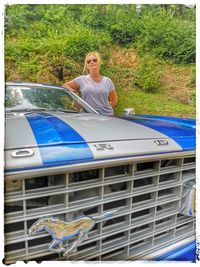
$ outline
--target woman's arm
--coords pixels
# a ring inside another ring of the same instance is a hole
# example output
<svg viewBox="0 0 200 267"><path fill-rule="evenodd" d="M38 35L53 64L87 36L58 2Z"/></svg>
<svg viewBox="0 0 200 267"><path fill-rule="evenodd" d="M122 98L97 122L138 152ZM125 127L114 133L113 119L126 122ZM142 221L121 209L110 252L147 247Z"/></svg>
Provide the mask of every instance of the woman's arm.
<svg viewBox="0 0 200 267"><path fill-rule="evenodd" d="M66 82L63 84L63 87L69 88L69 87L74 90L75 90L75 91L79 89L79 85L73 80L72 81Z"/></svg>
<svg viewBox="0 0 200 267"><path fill-rule="evenodd" d="M112 90L109 94L109 97L110 103L112 107L112 108L116 108L115 107L117 103L117 95L116 90Z"/></svg>

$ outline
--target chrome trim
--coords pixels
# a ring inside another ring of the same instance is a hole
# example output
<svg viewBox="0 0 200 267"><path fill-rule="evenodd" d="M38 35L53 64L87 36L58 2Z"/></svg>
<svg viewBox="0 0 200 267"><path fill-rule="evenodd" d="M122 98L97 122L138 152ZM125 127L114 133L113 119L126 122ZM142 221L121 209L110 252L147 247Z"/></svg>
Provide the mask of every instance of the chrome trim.
<svg viewBox="0 0 200 267"><path fill-rule="evenodd" d="M167 140L161 139L153 141L158 145L160 146L161 145L168 145L169 144Z"/></svg>
<svg viewBox="0 0 200 267"><path fill-rule="evenodd" d="M115 148L110 145L112 144L104 143L103 144L99 143L100 144L94 144L94 146L96 149L97 150L101 150L99 151L107 149L109 150L113 150Z"/></svg>
<svg viewBox="0 0 200 267"><path fill-rule="evenodd" d="M17 150L11 153L12 158L16 158L29 157L34 155L34 151L30 149L20 149L22 150Z"/></svg>
<svg viewBox="0 0 200 267"><path fill-rule="evenodd" d="M61 166L55 167L42 168L27 170L22 170L10 172L5 170L5 178L8 179L15 179L27 177L31 178L42 173L42 175L52 175L59 172L61 173L68 172L83 170L87 170L89 168L100 168L106 165L108 166L110 165L125 164L130 162L130 161L134 162L141 161L141 160L146 161L160 159L168 157L170 159L172 159L178 157L182 157L191 156L196 154L196 151L181 151L183 152L166 153L155 155L150 155L131 157L103 160L89 162L74 164L69 165L69 164Z"/></svg>

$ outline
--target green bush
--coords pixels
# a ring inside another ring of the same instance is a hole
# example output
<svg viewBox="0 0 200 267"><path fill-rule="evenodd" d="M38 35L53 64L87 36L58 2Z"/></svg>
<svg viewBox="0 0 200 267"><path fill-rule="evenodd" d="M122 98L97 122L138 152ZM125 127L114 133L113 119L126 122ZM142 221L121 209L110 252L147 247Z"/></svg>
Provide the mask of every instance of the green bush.
<svg viewBox="0 0 200 267"><path fill-rule="evenodd" d="M195 10L180 8L179 5L168 5L166 13L160 5L142 5L141 12L136 13L136 5L125 4L121 5L113 4L93 5L51 4L46 5L40 4L35 5L31 4L6 5L5 28L5 64L11 66L12 64L22 72L33 73L33 75L45 67L42 62L48 62L48 66L55 66L59 64L65 65L62 59L66 59L70 62L66 67L69 72L76 69L76 64L82 64L84 56L88 51L97 50L103 55L104 60L107 55L107 50L111 43L116 43L125 46L134 47L143 54L147 53L160 58L171 59L176 63L195 63Z"/></svg>
<svg viewBox="0 0 200 267"><path fill-rule="evenodd" d="M30 25L29 23L35 19L35 18L37 15L34 11L34 5L8 5L6 6L5 25L5 33L8 34L18 34L19 30L24 30L22 29L28 30ZM28 24L27 22L28 20L29 22Z"/></svg>
<svg viewBox="0 0 200 267"><path fill-rule="evenodd" d="M140 63L136 70L135 75L135 79L134 84L146 92L151 93L156 93L158 89L160 84L161 70L160 72L159 62L158 60L149 55L147 55L140 60Z"/></svg>
<svg viewBox="0 0 200 267"><path fill-rule="evenodd" d="M97 29L99 28L100 29L104 27L105 26L105 22L104 15L105 17L106 6L104 5L86 5L82 7L82 12L79 13L80 17L80 23L84 25L85 26Z"/></svg>
<svg viewBox="0 0 200 267"><path fill-rule="evenodd" d="M193 21L183 20L175 18L171 15L163 11L160 11L159 14L153 15L147 12L143 17L142 22L141 20L142 25L140 35L138 35L136 44L141 53L147 52L164 59L171 59L175 61L175 63L195 63L195 24Z"/></svg>
<svg viewBox="0 0 200 267"><path fill-rule="evenodd" d="M74 18L72 12L68 9L68 5L57 5L51 4L49 5L18 4L14 5L7 5L6 7L5 26L6 24L5 30L6 28L5 34L15 34L17 35L23 30L27 31L29 34L34 35L39 30L40 33L45 33L45 27L47 31L50 27L55 28L61 32L66 25L68 27L75 23Z"/></svg>
<svg viewBox="0 0 200 267"><path fill-rule="evenodd" d="M83 58L87 52L96 50L100 50L105 46L110 43L110 39L109 35L101 31L97 30L96 31L85 27L80 25L69 30L67 34L64 38L63 40L66 44L64 53L68 56L72 57L78 61L83 61Z"/></svg>
<svg viewBox="0 0 200 267"><path fill-rule="evenodd" d="M13 38L6 38L5 53L5 58L6 62L11 60L18 65L20 73L22 72L25 73L25 68L27 68L27 73L36 73L37 70L41 68L42 65L45 58L49 58L49 65L50 63L53 67L55 62L62 65L66 62L59 62L59 58L65 57L68 58L68 62L81 62L82 64L85 55L88 51L99 50L103 49L104 46L110 42L109 35L99 31L95 31L87 28L79 24L72 28L68 28L67 30L63 30L63 33L61 34L55 29L51 28L47 29L43 27L41 23L37 23L37 35L36 31L31 35L27 32L23 30L19 33L17 37ZM67 67L67 70L74 69L74 63ZM39 57L40 55L40 60L34 60ZM43 56L44 60L41 60Z"/></svg>
<svg viewBox="0 0 200 267"><path fill-rule="evenodd" d="M136 8L135 5L124 5L120 7L118 6L114 6L114 8L107 8L107 12L105 18L106 22L105 27L106 29L110 34L113 40L113 42L120 44L128 44L135 41L136 38L140 31L140 25L141 27L140 19L140 15L136 12Z"/></svg>

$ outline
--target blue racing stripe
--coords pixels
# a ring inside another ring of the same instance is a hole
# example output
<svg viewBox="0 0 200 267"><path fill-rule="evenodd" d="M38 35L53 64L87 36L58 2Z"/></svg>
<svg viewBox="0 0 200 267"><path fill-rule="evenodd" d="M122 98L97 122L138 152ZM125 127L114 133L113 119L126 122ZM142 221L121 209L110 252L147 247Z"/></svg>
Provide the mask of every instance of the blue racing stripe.
<svg viewBox="0 0 200 267"><path fill-rule="evenodd" d="M88 145L84 139L73 128L63 121L53 115L41 112L43 113L26 114L26 117L34 134L36 140L39 147L41 156L43 161L43 164L49 166L57 164L58 165L66 163L71 163L75 161L88 160L93 160L93 155Z"/></svg>
<svg viewBox="0 0 200 267"><path fill-rule="evenodd" d="M81 143L77 144L73 144L56 146L50 146L40 147L40 151L42 158L44 166L44 167L48 167L61 166L65 164L79 163L89 161L94 161L93 156L87 144Z"/></svg>
<svg viewBox="0 0 200 267"><path fill-rule="evenodd" d="M131 122L137 123L139 124L150 128L164 134L170 138L172 138L177 144L181 146L183 150L194 150L196 146L196 138L195 134L196 132L195 128L194 128L187 126L174 123L168 121L156 120L149 118L150 119L144 118L139 118L135 117L137 118L123 118Z"/></svg>
<svg viewBox="0 0 200 267"><path fill-rule="evenodd" d="M185 126L188 126L194 128L196 127L196 120L191 118L185 118L175 117L165 116L149 115L138 115L137 113L137 117L145 118L149 118L154 120L158 120L170 122L178 124Z"/></svg>
<svg viewBox="0 0 200 267"><path fill-rule="evenodd" d="M51 144L56 142L57 143L61 143L65 142L68 143L81 142L85 142L85 140L70 126L69 125L58 118L50 114L44 113L38 113L36 114L26 114L26 117L34 133L34 135L37 141L38 145L45 145L49 143Z"/></svg>

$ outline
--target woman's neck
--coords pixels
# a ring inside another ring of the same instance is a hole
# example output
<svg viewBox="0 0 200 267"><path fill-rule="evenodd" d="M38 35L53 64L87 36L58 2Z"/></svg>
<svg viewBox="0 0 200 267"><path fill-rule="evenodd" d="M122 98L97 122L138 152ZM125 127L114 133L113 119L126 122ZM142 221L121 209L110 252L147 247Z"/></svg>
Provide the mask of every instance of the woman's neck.
<svg viewBox="0 0 200 267"><path fill-rule="evenodd" d="M101 77L100 73L98 72L100 71L93 71L95 72L91 71L90 74L90 75L93 79L97 79Z"/></svg>

